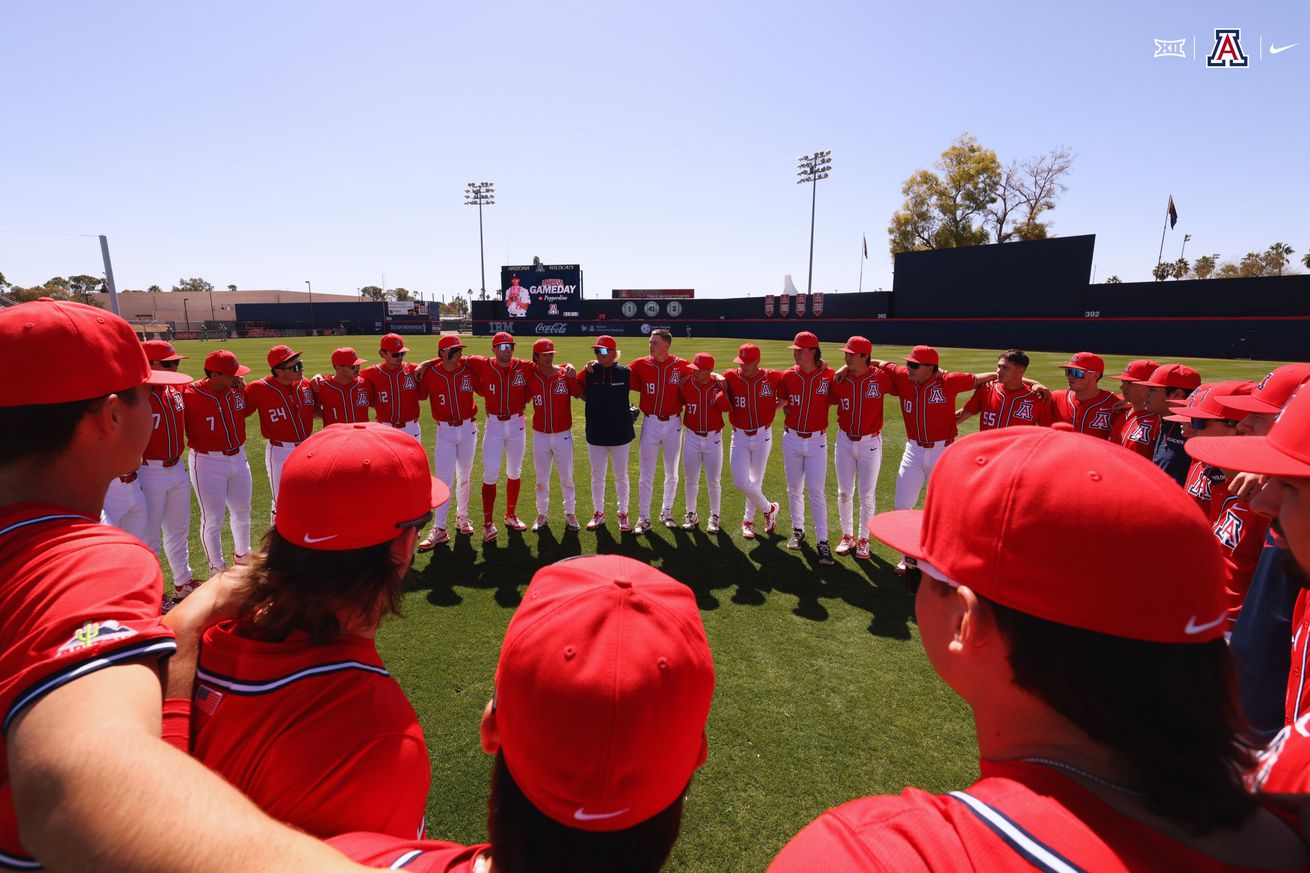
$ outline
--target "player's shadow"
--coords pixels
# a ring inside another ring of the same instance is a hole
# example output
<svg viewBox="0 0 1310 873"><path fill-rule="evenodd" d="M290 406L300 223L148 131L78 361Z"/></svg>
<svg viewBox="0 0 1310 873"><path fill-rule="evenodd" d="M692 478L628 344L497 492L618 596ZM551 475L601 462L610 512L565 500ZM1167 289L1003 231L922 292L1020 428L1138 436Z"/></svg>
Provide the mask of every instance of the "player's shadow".
<svg viewBox="0 0 1310 873"><path fill-rule="evenodd" d="M464 600L455 587L492 590L495 602L502 607L515 608L521 601L521 589L526 586L537 565L537 560L521 532L502 530L497 540L483 543L479 534L469 537L454 535L449 543L437 546L424 566L422 554L418 557L407 579L406 590L427 590L427 601L435 606L446 607L458 606Z"/></svg>

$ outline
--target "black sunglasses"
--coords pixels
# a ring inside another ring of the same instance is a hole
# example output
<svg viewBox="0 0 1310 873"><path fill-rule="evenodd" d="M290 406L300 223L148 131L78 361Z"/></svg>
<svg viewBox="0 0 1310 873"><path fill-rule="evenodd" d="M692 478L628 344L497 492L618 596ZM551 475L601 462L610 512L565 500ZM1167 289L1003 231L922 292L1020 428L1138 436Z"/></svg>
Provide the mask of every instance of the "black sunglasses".
<svg viewBox="0 0 1310 873"><path fill-rule="evenodd" d="M276 370L282 370L303 371L304 366L303 362L295 362L297 363L280 365L272 369Z"/></svg>
<svg viewBox="0 0 1310 873"><path fill-rule="evenodd" d="M923 365L917 362L911 361L907 361L906 364L907 369L912 371L918 369Z"/></svg>
<svg viewBox="0 0 1310 873"><path fill-rule="evenodd" d="M415 520L396 523L396 527L400 529L415 528L421 528L434 518L434 511L430 510Z"/></svg>
<svg viewBox="0 0 1310 873"><path fill-rule="evenodd" d="M1191 428L1198 431L1204 430L1207 424L1211 422L1218 422L1230 427L1236 427L1239 422L1231 419L1216 419L1200 418L1192 417L1190 423Z"/></svg>
<svg viewBox="0 0 1310 873"><path fill-rule="evenodd" d="M175 360L169 361L157 361L156 363L165 368L171 369L175 369L179 367L181 361Z"/></svg>
<svg viewBox="0 0 1310 873"><path fill-rule="evenodd" d="M389 352L390 357L397 358L403 358L406 354L406 352Z"/></svg>

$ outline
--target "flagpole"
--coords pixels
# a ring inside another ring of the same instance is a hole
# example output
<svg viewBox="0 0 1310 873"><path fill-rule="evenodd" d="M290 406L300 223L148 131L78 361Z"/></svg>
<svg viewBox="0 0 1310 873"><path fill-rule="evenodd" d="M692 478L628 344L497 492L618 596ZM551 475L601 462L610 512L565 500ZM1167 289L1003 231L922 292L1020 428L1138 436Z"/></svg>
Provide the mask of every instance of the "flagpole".
<svg viewBox="0 0 1310 873"><path fill-rule="evenodd" d="M860 258L860 271L859 288L859 292L862 293L862 282L863 264L863 260L865 259L863 246Z"/></svg>
<svg viewBox="0 0 1310 873"><path fill-rule="evenodd" d="M1170 214L1167 207L1163 226L1161 242L1157 262L1157 267L1159 267L1162 262L1163 247L1166 233L1169 225Z"/></svg>

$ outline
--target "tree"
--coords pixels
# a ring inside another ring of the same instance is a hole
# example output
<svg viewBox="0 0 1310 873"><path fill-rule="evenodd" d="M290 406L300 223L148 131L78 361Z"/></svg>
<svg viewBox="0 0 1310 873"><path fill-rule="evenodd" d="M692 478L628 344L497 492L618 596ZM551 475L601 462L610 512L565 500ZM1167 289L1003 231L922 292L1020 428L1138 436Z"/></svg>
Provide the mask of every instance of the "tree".
<svg viewBox="0 0 1310 873"><path fill-rule="evenodd" d="M229 284L226 289L230 292L234 292L238 290L236 284Z"/></svg>
<svg viewBox="0 0 1310 873"><path fill-rule="evenodd" d="M213 291L214 286L202 278L192 278L188 279L179 279L178 283L171 288L171 292L194 292L207 293Z"/></svg>
<svg viewBox="0 0 1310 873"><path fill-rule="evenodd" d="M1172 271L1172 275L1175 280L1180 280L1186 277L1190 271L1191 266L1185 257L1181 257L1171 265Z"/></svg>
<svg viewBox="0 0 1310 873"><path fill-rule="evenodd" d="M0 293L2 293L12 286L7 281L3 273L0 273Z"/></svg>
<svg viewBox="0 0 1310 873"><path fill-rule="evenodd" d="M70 295L85 303L89 301L91 295L103 289L100 278L83 274L69 277L68 282L68 288Z"/></svg>
<svg viewBox="0 0 1310 873"><path fill-rule="evenodd" d="M908 179L902 189L906 198L901 211L894 214L888 228L892 254L903 251L958 247L985 243L989 237L983 225L988 209L996 200L1003 169L994 151L984 148L970 135L964 132L945 150L934 165L937 171L918 170Z"/></svg>
<svg viewBox="0 0 1310 873"><path fill-rule="evenodd" d="M147 289L147 293L162 293L162 290L160 286L156 284L151 284Z"/></svg>
<svg viewBox="0 0 1310 873"><path fill-rule="evenodd" d="M377 286L371 285L360 288L360 293L365 299L380 302L387 299L386 294L383 289Z"/></svg>
<svg viewBox="0 0 1310 873"><path fill-rule="evenodd" d="M1197 258L1193 266L1194 275L1199 279L1207 279L1215 271L1217 263L1219 259L1219 253L1211 255L1205 255Z"/></svg>
<svg viewBox="0 0 1310 873"><path fill-rule="evenodd" d="M1156 281L1163 281L1171 276L1173 271L1173 265L1168 262L1161 262L1156 265L1151 272Z"/></svg>
<svg viewBox="0 0 1310 873"><path fill-rule="evenodd" d="M1310 252L1307 252L1302 259L1302 263L1305 267L1310 268Z"/></svg>
<svg viewBox="0 0 1310 873"><path fill-rule="evenodd" d="M1122 280L1116 275L1112 275L1106 279L1105 284L1121 284Z"/></svg>
<svg viewBox="0 0 1310 873"><path fill-rule="evenodd" d="M1215 276L1222 279L1231 278L1239 278L1242 274L1238 266L1230 261L1221 263L1216 271Z"/></svg>
<svg viewBox="0 0 1310 873"><path fill-rule="evenodd" d="M1010 211L1019 211L1020 219L1014 227L1007 231L1005 224L1006 217L995 208L988 212L993 221L996 242L1001 243L1013 238L1021 240L1043 239L1047 237L1048 224L1040 220L1041 215L1055 207L1058 197L1068 189L1062 179L1071 171L1074 155L1067 147L1053 149L1049 154L1025 159L1011 164L1002 175L997 194L997 203L1015 203Z"/></svg>
<svg viewBox="0 0 1310 873"><path fill-rule="evenodd" d="M1241 260L1238 265L1239 275L1243 277L1257 277L1266 275L1268 266L1262 253L1254 252L1248 252Z"/></svg>
<svg viewBox="0 0 1310 873"><path fill-rule="evenodd" d="M398 287L390 291L392 299L399 301L409 301L414 299L410 291L403 287Z"/></svg>
<svg viewBox="0 0 1310 873"><path fill-rule="evenodd" d="M1285 267L1294 251L1289 245L1281 242L1276 242L1269 247L1264 254L1265 265L1276 275L1281 276Z"/></svg>

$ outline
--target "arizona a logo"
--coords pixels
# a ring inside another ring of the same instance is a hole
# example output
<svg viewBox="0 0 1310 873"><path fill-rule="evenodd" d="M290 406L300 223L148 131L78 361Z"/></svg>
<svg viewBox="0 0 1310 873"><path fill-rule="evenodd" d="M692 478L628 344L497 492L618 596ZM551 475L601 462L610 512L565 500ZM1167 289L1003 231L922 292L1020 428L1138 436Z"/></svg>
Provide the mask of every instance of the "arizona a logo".
<svg viewBox="0 0 1310 873"><path fill-rule="evenodd" d="M1231 550L1236 548L1241 538L1243 521L1239 515L1230 508L1226 510L1222 517L1213 528L1213 532L1221 544Z"/></svg>
<svg viewBox="0 0 1310 873"><path fill-rule="evenodd" d="M865 391L865 397L870 398L877 398L881 397L879 385L876 381L870 381Z"/></svg>
<svg viewBox="0 0 1310 873"><path fill-rule="evenodd" d="M1111 426L1109 413L1104 411L1100 411L1096 415L1088 429L1097 430L1108 430Z"/></svg>
<svg viewBox="0 0 1310 873"><path fill-rule="evenodd" d="M1241 28L1215 28L1214 44L1210 54L1206 57L1206 67L1211 68L1246 68L1249 64L1249 58L1241 48Z"/></svg>
<svg viewBox="0 0 1310 873"><path fill-rule="evenodd" d="M1013 414L1013 418L1030 421L1033 421L1033 404L1029 401L1023 401L1017 405Z"/></svg>
<svg viewBox="0 0 1310 873"><path fill-rule="evenodd" d="M1128 436L1128 441L1143 444L1149 444L1153 442L1152 427L1149 422L1137 422Z"/></svg>

